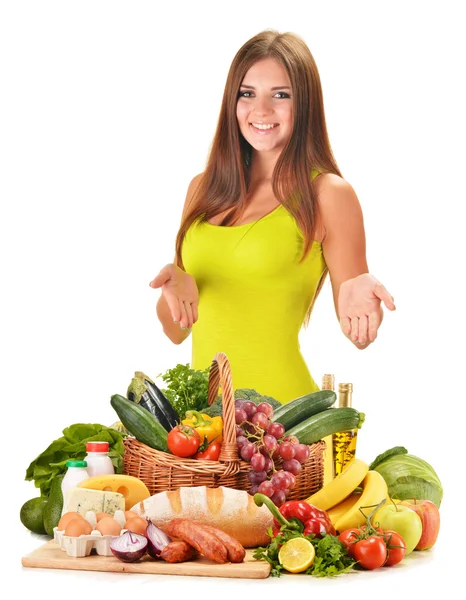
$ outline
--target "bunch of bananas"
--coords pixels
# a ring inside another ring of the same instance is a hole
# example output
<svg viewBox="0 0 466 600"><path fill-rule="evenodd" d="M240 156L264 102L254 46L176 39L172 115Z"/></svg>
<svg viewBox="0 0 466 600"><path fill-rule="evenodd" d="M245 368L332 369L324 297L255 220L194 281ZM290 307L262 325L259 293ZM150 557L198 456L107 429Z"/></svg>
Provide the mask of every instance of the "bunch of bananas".
<svg viewBox="0 0 466 600"><path fill-rule="evenodd" d="M387 484L381 474L374 470L369 470L369 465L360 459L354 458L342 472L318 491L306 500L309 504L326 511L337 532L341 532L351 528L356 528L366 524L366 518L383 499L389 501ZM372 517L371 522L376 522L377 511Z"/></svg>

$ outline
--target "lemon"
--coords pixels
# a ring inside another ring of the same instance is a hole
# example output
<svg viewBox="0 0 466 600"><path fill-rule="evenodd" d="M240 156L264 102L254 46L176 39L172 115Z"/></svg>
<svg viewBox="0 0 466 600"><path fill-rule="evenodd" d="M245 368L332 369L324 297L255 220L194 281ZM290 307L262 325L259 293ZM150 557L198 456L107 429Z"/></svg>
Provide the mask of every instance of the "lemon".
<svg viewBox="0 0 466 600"><path fill-rule="evenodd" d="M313 563L315 558L315 549L311 542L304 538L297 537L286 542L281 548L278 556L280 564L288 571L291 573L299 573L304 571L310 567Z"/></svg>

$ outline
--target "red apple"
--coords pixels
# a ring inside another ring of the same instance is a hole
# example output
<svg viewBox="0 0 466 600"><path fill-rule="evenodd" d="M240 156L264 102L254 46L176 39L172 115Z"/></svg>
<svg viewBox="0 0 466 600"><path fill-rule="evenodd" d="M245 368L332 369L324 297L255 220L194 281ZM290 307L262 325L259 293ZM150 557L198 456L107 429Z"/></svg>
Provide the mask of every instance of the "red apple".
<svg viewBox="0 0 466 600"><path fill-rule="evenodd" d="M420 516L422 523L422 533L419 541L414 550L425 550L433 547L438 537L440 526L440 515L438 507L430 500L405 499L399 503L412 509Z"/></svg>

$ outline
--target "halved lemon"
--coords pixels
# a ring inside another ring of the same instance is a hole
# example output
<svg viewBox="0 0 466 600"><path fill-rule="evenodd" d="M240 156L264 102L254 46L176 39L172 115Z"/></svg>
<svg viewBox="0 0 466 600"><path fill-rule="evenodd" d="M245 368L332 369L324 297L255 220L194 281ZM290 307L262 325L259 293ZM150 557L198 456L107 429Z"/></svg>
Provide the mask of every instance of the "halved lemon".
<svg viewBox="0 0 466 600"><path fill-rule="evenodd" d="M278 558L282 567L291 573L299 573L304 571L310 567L313 563L315 558L315 549L311 542L304 538L297 537L288 541L280 548Z"/></svg>

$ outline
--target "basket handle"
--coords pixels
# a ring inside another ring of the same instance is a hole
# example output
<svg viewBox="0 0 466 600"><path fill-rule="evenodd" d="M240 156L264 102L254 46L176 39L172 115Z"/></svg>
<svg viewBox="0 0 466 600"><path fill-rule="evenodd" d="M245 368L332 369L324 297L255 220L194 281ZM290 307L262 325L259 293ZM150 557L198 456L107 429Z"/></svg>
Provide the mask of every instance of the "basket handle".
<svg viewBox="0 0 466 600"><path fill-rule="evenodd" d="M240 461L236 439L235 403L230 362L225 353L220 352L215 354L210 367L208 389L208 402L209 406L214 402L218 395L219 387L221 384L222 392L223 418L223 441L219 461L239 463Z"/></svg>

